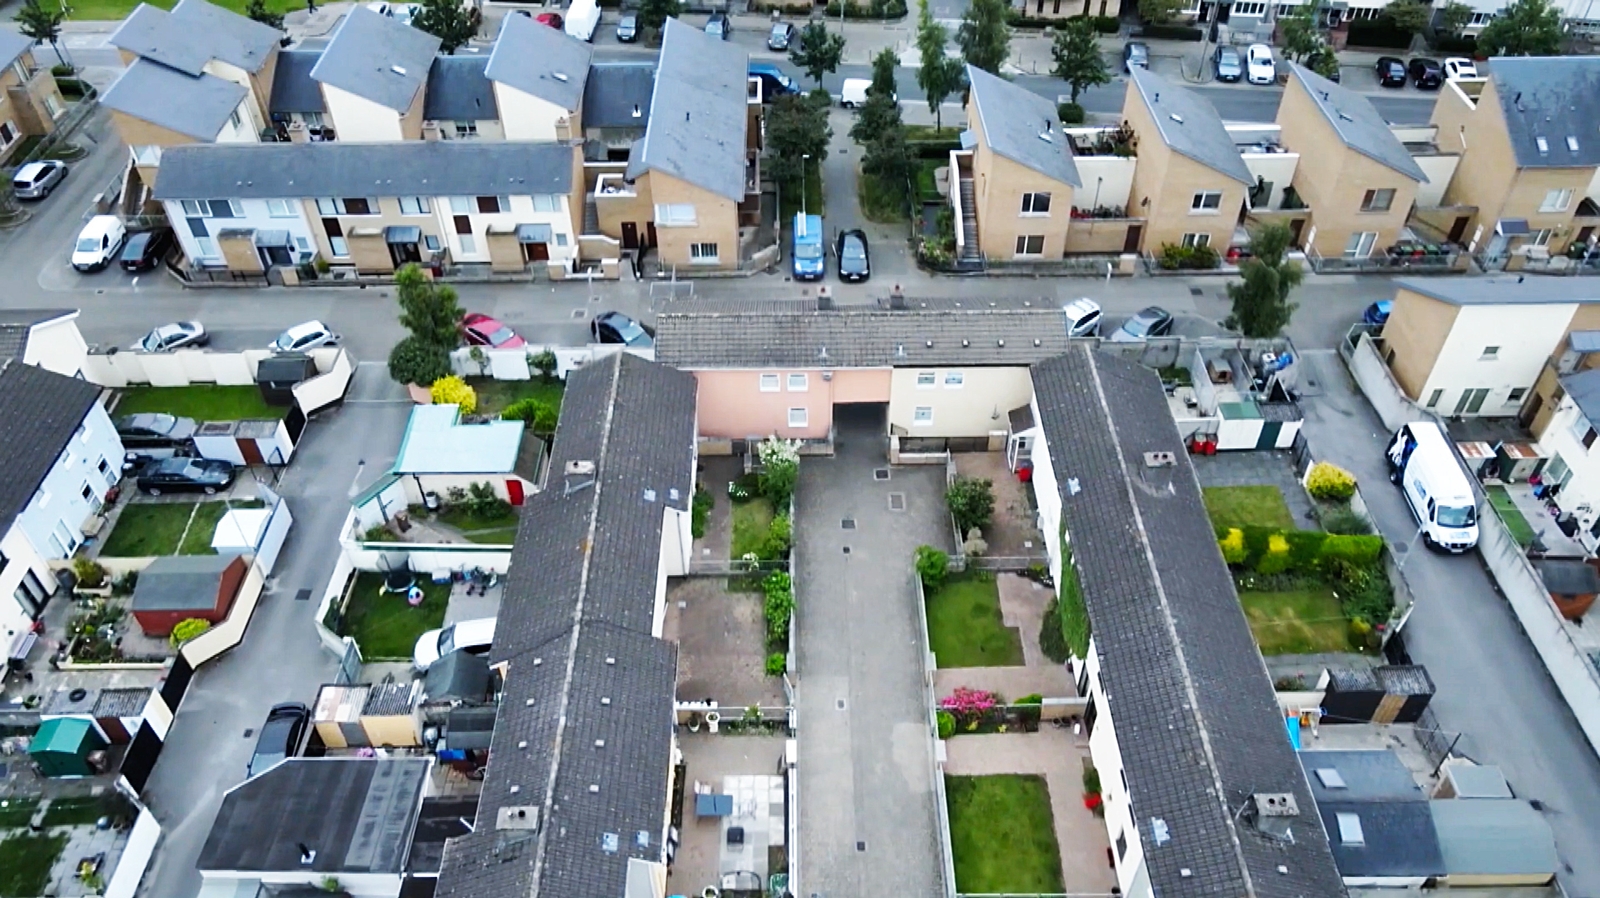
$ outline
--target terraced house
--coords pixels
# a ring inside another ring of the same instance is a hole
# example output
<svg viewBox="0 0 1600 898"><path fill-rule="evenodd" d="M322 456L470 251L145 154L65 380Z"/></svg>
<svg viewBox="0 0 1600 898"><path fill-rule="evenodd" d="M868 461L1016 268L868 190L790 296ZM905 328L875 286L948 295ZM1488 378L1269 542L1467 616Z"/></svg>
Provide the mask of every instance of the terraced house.
<svg viewBox="0 0 1600 898"><path fill-rule="evenodd" d="M26 137L48 134L54 130L56 122L66 113L67 107L47 67L41 67L33 54L34 41L10 28L0 28L0 160L5 160L20 148Z"/></svg>

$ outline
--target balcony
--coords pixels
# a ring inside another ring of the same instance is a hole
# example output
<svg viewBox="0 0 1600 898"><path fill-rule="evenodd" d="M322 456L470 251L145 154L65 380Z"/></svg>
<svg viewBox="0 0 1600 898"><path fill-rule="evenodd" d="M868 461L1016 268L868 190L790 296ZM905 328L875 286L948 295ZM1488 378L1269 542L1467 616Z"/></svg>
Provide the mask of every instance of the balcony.
<svg viewBox="0 0 1600 898"><path fill-rule="evenodd" d="M597 202L609 198L633 198L637 195L633 187L625 179L624 175L612 173L600 175L596 180L594 195Z"/></svg>

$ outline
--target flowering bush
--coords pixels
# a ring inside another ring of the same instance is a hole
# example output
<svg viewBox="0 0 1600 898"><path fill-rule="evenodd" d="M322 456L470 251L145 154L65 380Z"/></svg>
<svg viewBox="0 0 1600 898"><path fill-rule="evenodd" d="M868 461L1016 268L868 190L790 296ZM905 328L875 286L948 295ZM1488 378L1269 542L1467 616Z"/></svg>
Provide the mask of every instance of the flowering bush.
<svg viewBox="0 0 1600 898"><path fill-rule="evenodd" d="M959 687L939 703L939 708L952 714L970 730L976 728L976 724L999 705L999 696L993 692L965 687Z"/></svg>
<svg viewBox="0 0 1600 898"><path fill-rule="evenodd" d="M757 450L762 466L760 481L762 491L778 508L784 506L792 496L797 479L800 441L769 437L758 444Z"/></svg>
<svg viewBox="0 0 1600 898"><path fill-rule="evenodd" d="M430 397L435 404L455 404L459 406L461 415L471 415L476 410L477 400L475 390L458 376L450 375L434 381L430 389Z"/></svg>
<svg viewBox="0 0 1600 898"><path fill-rule="evenodd" d="M189 618L181 621L176 624L169 635L169 642L175 648L181 647L186 642L208 631L212 627L211 623L205 620L196 618Z"/></svg>
<svg viewBox="0 0 1600 898"><path fill-rule="evenodd" d="M1347 501L1353 496L1356 488L1356 478L1349 472L1328 462L1318 462L1310 468L1306 478L1306 489L1313 498L1324 501Z"/></svg>
<svg viewBox="0 0 1600 898"><path fill-rule="evenodd" d="M1243 564L1246 560L1248 552L1245 543L1243 530L1236 528L1229 528L1227 534L1218 540L1219 546L1225 561L1230 566Z"/></svg>
<svg viewBox="0 0 1600 898"><path fill-rule="evenodd" d="M1256 569L1259 574L1270 575L1281 573L1288 569L1291 559L1289 542L1283 534L1273 533L1268 538L1266 550L1257 562Z"/></svg>

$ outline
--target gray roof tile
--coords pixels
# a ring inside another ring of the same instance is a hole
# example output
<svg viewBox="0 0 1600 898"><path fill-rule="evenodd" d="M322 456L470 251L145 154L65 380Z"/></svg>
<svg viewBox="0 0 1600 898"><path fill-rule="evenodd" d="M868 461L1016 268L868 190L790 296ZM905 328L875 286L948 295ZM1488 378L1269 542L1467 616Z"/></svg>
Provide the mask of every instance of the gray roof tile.
<svg viewBox="0 0 1600 898"><path fill-rule="evenodd" d="M358 4L347 13L311 74L315 80L399 112L407 111L426 82L431 65L440 45L439 38Z"/></svg>
<svg viewBox="0 0 1600 898"><path fill-rule="evenodd" d="M13 28L7 27L0 27L0 67L8 66L25 52L32 48L34 41Z"/></svg>
<svg viewBox="0 0 1600 898"><path fill-rule="evenodd" d="M7 422L0 437L0 533L4 532L25 508L102 392L99 387L77 378L67 377L14 360L0 362L0 421Z"/></svg>
<svg viewBox="0 0 1600 898"><path fill-rule="evenodd" d="M248 93L246 88L234 82L206 74L193 76L145 57L134 61L101 97L101 105L200 141L214 141Z"/></svg>
<svg viewBox="0 0 1600 898"><path fill-rule="evenodd" d="M1304 776L1288 738L1268 673L1249 630L1203 505L1199 488L1155 372L1080 345L1033 367L1035 397L1086 605L1108 711L1112 715L1151 886L1157 894L1258 896L1262 898L1340 897L1346 894ZM1288 821L1293 841L1267 836L1249 822L1248 799L1256 793L1292 793L1300 811ZM1151 468L1144 461L1144 452L1172 452L1174 465Z"/></svg>
<svg viewBox="0 0 1600 898"><path fill-rule="evenodd" d="M1048 99L969 64L966 69L971 86L971 97L978 110L978 117L988 148L999 155L1059 182L1078 187L1082 185L1068 137L1064 132L1054 104Z"/></svg>
<svg viewBox="0 0 1600 898"><path fill-rule="evenodd" d="M413 141L382 143L330 142L321 143L205 144L169 148L163 152L161 173L155 193L157 199L194 199L222 196L237 198L303 198L333 196L450 196L567 194L571 188L573 148L558 144L502 141Z"/></svg>
<svg viewBox="0 0 1600 898"><path fill-rule="evenodd" d="M577 110L584 95L584 88L593 51L591 45L525 16L511 15L506 17L489 58L486 74L489 79L571 111Z"/></svg>
<svg viewBox="0 0 1600 898"><path fill-rule="evenodd" d="M1316 806L1329 837L1331 850L1341 875L1348 878L1371 877L1439 877L1447 873L1428 801L1323 801ZM1339 818L1344 815L1353 816L1359 823L1362 839L1358 842L1346 842L1342 837Z"/></svg>
<svg viewBox="0 0 1600 898"><path fill-rule="evenodd" d="M591 64L583 101L583 124L585 128L643 128L649 119L651 110L650 105L656 78L656 66L652 63L628 62L605 62Z"/></svg>
<svg viewBox="0 0 1600 898"><path fill-rule="evenodd" d="M184 40L169 11L142 2L118 27L106 41L112 46L136 54L192 76L199 76L210 58L209 52L198 40Z"/></svg>
<svg viewBox="0 0 1600 898"><path fill-rule="evenodd" d="M269 111L274 114L302 113L311 112L322 113L326 111L320 84L310 76L321 55L320 51L302 50L287 50L280 53L275 68Z"/></svg>
<svg viewBox="0 0 1600 898"><path fill-rule="evenodd" d="M215 59L252 73L260 71L283 36L282 32L233 12L200 0L181 0L170 12L142 3L107 40L110 45L162 63L190 75L199 75L206 63Z"/></svg>
<svg viewBox="0 0 1600 898"><path fill-rule="evenodd" d="M676 18L667 20L655 87L650 104L651 112L644 137L634 145L626 174L631 181L648 171L658 171L737 202L744 199L745 187L748 54L737 45L714 38Z"/></svg>
<svg viewBox="0 0 1600 898"><path fill-rule="evenodd" d="M1339 137L1348 147L1420 183L1427 183L1429 179L1367 98L1327 79L1295 63L1290 63L1290 70Z"/></svg>
<svg viewBox="0 0 1600 898"><path fill-rule="evenodd" d="M1495 277L1443 278L1404 278L1393 281L1394 286L1454 305L1527 305L1572 303L1581 304L1600 302L1600 285L1587 284L1587 279L1532 276L1501 276Z"/></svg>
<svg viewBox="0 0 1600 898"><path fill-rule="evenodd" d="M782 312L730 313L674 313L657 316L657 360L684 369L772 367L898 367L940 365L1029 365L1064 351L1070 343L1060 309L1037 309L892 311L853 309L797 314Z"/></svg>
<svg viewBox="0 0 1600 898"><path fill-rule="evenodd" d="M1256 180L1243 161L1238 148L1212 104L1197 93L1136 66L1130 76L1157 127L1161 140L1178 153L1248 186L1255 186Z"/></svg>
<svg viewBox="0 0 1600 898"><path fill-rule="evenodd" d="M486 55L436 56L430 71L424 103L424 119L438 121L496 120L499 118L492 85L484 73L490 59Z"/></svg>
<svg viewBox="0 0 1600 898"><path fill-rule="evenodd" d="M1493 81L1518 165L1525 168L1593 167L1600 165L1600 136L1594 125L1600 118L1600 56L1575 56L1571 57L1495 58L1488 61L1488 75Z"/></svg>

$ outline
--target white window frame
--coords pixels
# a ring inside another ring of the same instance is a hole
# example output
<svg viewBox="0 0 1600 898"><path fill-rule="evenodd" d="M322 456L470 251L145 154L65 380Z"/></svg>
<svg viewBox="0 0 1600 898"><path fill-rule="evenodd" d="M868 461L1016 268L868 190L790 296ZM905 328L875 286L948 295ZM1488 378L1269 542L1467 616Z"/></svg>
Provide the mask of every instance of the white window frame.
<svg viewBox="0 0 1600 898"><path fill-rule="evenodd" d="M180 203L183 213L186 218L206 218L209 214L209 209L201 206L201 201L195 200L182 200Z"/></svg>
<svg viewBox="0 0 1600 898"><path fill-rule="evenodd" d="M347 239L343 236L334 236L330 235L328 238L330 246L330 251L333 257L338 258L349 258L349 249Z"/></svg>
<svg viewBox="0 0 1600 898"><path fill-rule="evenodd" d="M808 377L806 373L789 373L786 378L786 390L789 392L808 392Z"/></svg>
<svg viewBox="0 0 1600 898"><path fill-rule="evenodd" d="M199 255L203 258L219 258L220 254L213 238L208 236L196 236L195 238Z"/></svg>
<svg viewBox="0 0 1600 898"><path fill-rule="evenodd" d="M21 133L16 127L13 121L0 122L0 145L9 146L21 137ZM10 134L10 138L5 136L8 130Z"/></svg>
<svg viewBox="0 0 1600 898"><path fill-rule="evenodd" d="M1361 209L1362 213L1386 213L1391 211L1396 194L1396 190L1392 188L1375 188L1364 191ZM1381 199L1383 204L1378 205Z"/></svg>
<svg viewBox="0 0 1600 898"><path fill-rule="evenodd" d="M775 373L761 373L759 380L759 388L760 392L766 393L770 392L775 393L780 391L781 387L781 379L779 374Z"/></svg>
<svg viewBox="0 0 1600 898"><path fill-rule="evenodd" d="M1247 0L1244 2L1234 2L1231 7L1230 16L1239 15L1246 16L1261 17L1265 15L1267 4L1263 2L1251 2Z"/></svg>
<svg viewBox="0 0 1600 898"><path fill-rule="evenodd" d="M914 408L913 412L912 425L917 427L930 426L933 424L934 410L932 406L920 406Z"/></svg>
<svg viewBox="0 0 1600 898"><path fill-rule="evenodd" d="M1045 235L1039 234L1018 234L1016 239L1014 258L1042 258L1044 254ZM1029 250L1029 241L1038 240L1038 251Z"/></svg>
<svg viewBox="0 0 1600 898"><path fill-rule="evenodd" d="M1570 188L1548 190L1538 210L1543 213L1564 212L1569 209L1576 192Z"/></svg>
<svg viewBox="0 0 1600 898"><path fill-rule="evenodd" d="M464 255L474 255L478 252L476 242L475 236L471 234L457 234L457 239Z"/></svg>
<svg viewBox="0 0 1600 898"><path fill-rule="evenodd" d="M455 215L469 215L474 213L475 209L475 200L464 196L453 196L449 198L449 202L451 213Z"/></svg>
<svg viewBox="0 0 1600 898"><path fill-rule="evenodd" d="M1038 191L1024 192L1021 196L1021 202L1019 216L1024 217L1050 217L1051 196L1049 192Z"/></svg>
<svg viewBox="0 0 1600 898"><path fill-rule="evenodd" d="M473 120L458 120L454 122L454 137L457 139L474 139L479 136L478 125L477 121Z"/></svg>
<svg viewBox="0 0 1600 898"><path fill-rule="evenodd" d="M1496 344L1491 346L1485 346L1479 360L1498 360L1501 347Z"/></svg>
<svg viewBox="0 0 1600 898"><path fill-rule="evenodd" d="M655 223L657 227L691 227L697 224L696 210L694 204L671 204L659 203L654 206Z"/></svg>
<svg viewBox="0 0 1600 898"><path fill-rule="evenodd" d="M960 371L948 371L944 373L943 384L946 389L960 389L964 387L964 372Z"/></svg>
<svg viewBox="0 0 1600 898"><path fill-rule="evenodd" d="M787 410L787 415L788 427L793 428L805 428L809 426L808 421L808 409L804 407L792 407Z"/></svg>
<svg viewBox="0 0 1600 898"><path fill-rule="evenodd" d="M1474 12L1465 27L1485 27L1496 18L1497 14L1493 12Z"/></svg>
<svg viewBox="0 0 1600 898"><path fill-rule="evenodd" d="M276 218L291 218L296 217L296 210L292 201L285 199L267 199L266 203L269 217Z"/></svg>
<svg viewBox="0 0 1600 898"><path fill-rule="evenodd" d="M1541 247L1548 246L1549 242L1553 235L1553 229L1546 228L1533 231L1528 235L1528 245Z"/></svg>
<svg viewBox="0 0 1600 898"><path fill-rule="evenodd" d="M934 389L937 383L937 373L933 371L921 371L916 374L916 382L915 384L917 389Z"/></svg>
<svg viewBox="0 0 1600 898"><path fill-rule="evenodd" d="M1369 257L1374 249L1379 232L1367 231L1365 232L1352 232L1343 254L1343 258L1352 259L1360 259Z"/></svg>
<svg viewBox="0 0 1600 898"><path fill-rule="evenodd" d="M431 204L428 198L423 196L403 196L398 198L401 216L417 216L431 214Z"/></svg>
<svg viewBox="0 0 1600 898"><path fill-rule="evenodd" d="M66 111L65 107L57 98L55 94L51 93L47 93L44 97L44 101L47 109L52 119L59 119Z"/></svg>
<svg viewBox="0 0 1600 898"><path fill-rule="evenodd" d="M423 237L425 247L431 252L438 252L443 248L439 237L431 234L425 234Z"/></svg>
<svg viewBox="0 0 1600 898"><path fill-rule="evenodd" d="M1569 424L1569 434L1581 449L1584 440L1592 426L1586 417L1576 410Z"/></svg>
<svg viewBox="0 0 1600 898"><path fill-rule="evenodd" d="M1181 245L1185 248L1201 248L1209 246L1211 235L1207 232L1194 232L1183 234L1181 238Z"/></svg>
<svg viewBox="0 0 1600 898"><path fill-rule="evenodd" d="M690 260L692 264L718 264L720 260L718 252L718 244L714 242L692 242L690 246Z"/></svg>
<svg viewBox="0 0 1600 898"><path fill-rule="evenodd" d="M543 194L536 194L532 196L533 207L535 212L544 213L559 213L561 210L560 198L555 195Z"/></svg>
<svg viewBox="0 0 1600 898"><path fill-rule="evenodd" d="M1192 194L1190 215L1219 215L1223 195L1222 191L1198 191Z"/></svg>

